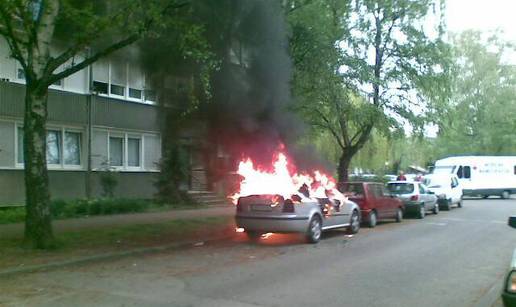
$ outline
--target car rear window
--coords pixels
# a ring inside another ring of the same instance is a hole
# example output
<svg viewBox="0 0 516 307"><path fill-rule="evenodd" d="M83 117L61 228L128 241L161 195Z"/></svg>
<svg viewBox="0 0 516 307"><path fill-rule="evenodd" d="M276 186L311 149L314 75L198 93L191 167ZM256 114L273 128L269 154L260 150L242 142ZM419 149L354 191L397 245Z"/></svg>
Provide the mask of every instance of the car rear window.
<svg viewBox="0 0 516 307"><path fill-rule="evenodd" d="M364 192L363 185L360 183L345 183L341 185L341 192L345 194L346 196L351 197L355 197L357 198L364 197Z"/></svg>
<svg viewBox="0 0 516 307"><path fill-rule="evenodd" d="M414 192L414 185L410 183L389 183L387 186L388 190L393 194L409 194Z"/></svg>
<svg viewBox="0 0 516 307"><path fill-rule="evenodd" d="M446 183L448 179L444 177L434 177L430 178L425 178L424 183L427 187L432 188L440 188L447 185Z"/></svg>

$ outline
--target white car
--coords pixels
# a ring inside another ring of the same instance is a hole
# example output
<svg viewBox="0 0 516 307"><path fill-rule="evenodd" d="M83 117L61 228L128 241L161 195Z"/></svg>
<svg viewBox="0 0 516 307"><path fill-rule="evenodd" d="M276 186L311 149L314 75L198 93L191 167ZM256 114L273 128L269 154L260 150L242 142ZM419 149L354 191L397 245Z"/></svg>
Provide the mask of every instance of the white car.
<svg viewBox="0 0 516 307"><path fill-rule="evenodd" d="M424 182L430 191L435 193L438 198L438 202L440 207L446 210L450 210L452 205L457 205L460 209L464 203L462 203L463 189L456 175L452 174L429 174L424 177Z"/></svg>

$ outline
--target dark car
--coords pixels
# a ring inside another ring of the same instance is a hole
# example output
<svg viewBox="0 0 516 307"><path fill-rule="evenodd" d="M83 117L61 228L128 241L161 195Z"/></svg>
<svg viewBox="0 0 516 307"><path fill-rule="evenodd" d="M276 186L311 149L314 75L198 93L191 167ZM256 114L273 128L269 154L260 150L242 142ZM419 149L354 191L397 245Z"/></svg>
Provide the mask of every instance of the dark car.
<svg viewBox="0 0 516 307"><path fill-rule="evenodd" d="M370 227L375 227L379 219L395 219L397 223L402 221L404 209L403 203L398 199L385 192L384 186L382 183L370 182L346 182L340 184L339 188L350 200L356 203L360 207L361 215L361 220Z"/></svg>
<svg viewBox="0 0 516 307"><path fill-rule="evenodd" d="M509 307L516 306L516 251L515 249L513 256L510 267L509 271L505 279L504 287L502 291L502 299L505 306ZM516 216L511 216L508 223L510 227L516 228Z"/></svg>
<svg viewBox="0 0 516 307"><path fill-rule="evenodd" d="M394 196L400 199L404 203L405 209L405 213L414 213L421 219L425 217L427 211L431 211L435 214L439 214L439 207L436 195L427 188L423 183L406 181L393 181L386 184L386 186L388 191Z"/></svg>

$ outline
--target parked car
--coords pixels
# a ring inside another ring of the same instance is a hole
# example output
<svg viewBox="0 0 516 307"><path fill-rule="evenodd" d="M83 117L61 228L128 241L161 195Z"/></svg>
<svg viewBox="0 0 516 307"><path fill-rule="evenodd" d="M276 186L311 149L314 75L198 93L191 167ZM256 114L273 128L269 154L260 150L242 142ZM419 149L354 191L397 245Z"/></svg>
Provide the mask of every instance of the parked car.
<svg viewBox="0 0 516 307"><path fill-rule="evenodd" d="M386 219L393 218L398 222L402 222L404 208L403 203L398 199L391 196L386 192L383 183L367 182L346 182L340 184L339 188L349 199L357 204L360 208L361 216L361 220L367 224L371 228L375 227L379 219Z"/></svg>
<svg viewBox="0 0 516 307"><path fill-rule="evenodd" d="M322 231L339 228L348 228L350 233L358 233L360 226L360 209L356 203L347 200L343 202L326 198L309 198L300 193L293 195L288 199L278 195L253 195L239 198L236 208L236 223L238 228L243 228L247 235L252 238L259 237L262 233L271 232L278 232L282 233L295 232L304 233L308 242L313 243L317 243L320 239Z"/></svg>
<svg viewBox="0 0 516 307"><path fill-rule="evenodd" d="M463 190L456 175L450 174L429 174L424 177L424 183L430 191L434 192L438 198L438 202L440 207L446 210L450 210L452 205L456 204L460 209L463 205L462 198L463 194Z"/></svg>
<svg viewBox="0 0 516 307"><path fill-rule="evenodd" d="M516 251L515 249L511 263L510 268L506 276L502 293L502 298L504 305L508 307L512 306L516 306ZM509 218L508 223L510 227L516 228L516 215Z"/></svg>
<svg viewBox="0 0 516 307"><path fill-rule="evenodd" d="M423 184L419 182L393 181L386 184L387 188L390 194L398 198L403 202L405 209L405 213L415 213L421 219L425 217L427 211L431 211L435 214L439 214L439 207L435 193L431 191Z"/></svg>
<svg viewBox="0 0 516 307"><path fill-rule="evenodd" d="M384 180L389 181L395 181L397 179L397 175L391 174L388 174L384 175Z"/></svg>

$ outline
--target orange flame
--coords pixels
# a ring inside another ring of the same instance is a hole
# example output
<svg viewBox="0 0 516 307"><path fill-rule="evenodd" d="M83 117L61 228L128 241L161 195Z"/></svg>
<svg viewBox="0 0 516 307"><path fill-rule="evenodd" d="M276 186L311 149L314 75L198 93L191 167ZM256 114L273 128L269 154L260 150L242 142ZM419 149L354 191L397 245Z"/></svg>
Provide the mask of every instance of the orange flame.
<svg viewBox="0 0 516 307"><path fill-rule="evenodd" d="M239 191L230 197L236 205L239 197L254 195L262 195L266 194L273 195L281 195L286 199L295 194L299 194L300 188L305 187L311 197L336 199L342 202L346 200L345 196L336 189L336 181L330 176L316 169L312 174L305 173L301 174L288 172L290 166L287 156L281 152L276 155L273 165L273 170L269 171L260 170L255 167L253 161L248 158L240 162L237 173L243 177L240 183ZM296 168L290 167L291 170Z"/></svg>

